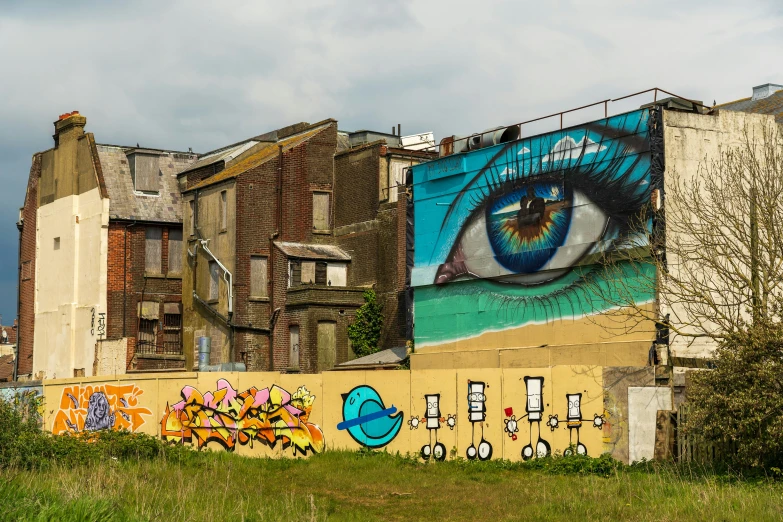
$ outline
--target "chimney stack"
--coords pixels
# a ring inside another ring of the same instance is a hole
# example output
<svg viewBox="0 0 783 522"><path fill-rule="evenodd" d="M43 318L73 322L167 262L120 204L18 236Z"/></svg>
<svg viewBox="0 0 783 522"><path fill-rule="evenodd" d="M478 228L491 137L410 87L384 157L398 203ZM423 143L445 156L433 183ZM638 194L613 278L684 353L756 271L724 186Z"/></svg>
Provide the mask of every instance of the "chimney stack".
<svg viewBox="0 0 783 522"><path fill-rule="evenodd" d="M754 101L766 98L779 91L783 89L783 85L769 83L754 87L753 90L752 101Z"/></svg>
<svg viewBox="0 0 783 522"><path fill-rule="evenodd" d="M80 115L79 111L71 111L73 112L61 114L56 122L54 122L55 132L53 136L55 144L55 149L59 146L61 142L67 142L76 139L84 134L84 128L86 124L86 117Z"/></svg>

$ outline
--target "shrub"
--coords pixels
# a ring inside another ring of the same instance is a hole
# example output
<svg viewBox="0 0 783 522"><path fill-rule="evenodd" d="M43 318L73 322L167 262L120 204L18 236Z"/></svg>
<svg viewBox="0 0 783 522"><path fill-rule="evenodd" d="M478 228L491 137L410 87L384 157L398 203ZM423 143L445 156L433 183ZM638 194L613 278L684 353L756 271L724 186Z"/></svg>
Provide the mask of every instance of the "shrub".
<svg viewBox="0 0 783 522"><path fill-rule="evenodd" d="M783 467L783 326L758 320L755 325L744 331L734 333L721 342L717 351L715 370L695 372L688 394L689 415L684 428L689 435L700 437L707 442L732 443L737 449L725 458L734 465L769 469Z"/></svg>
<svg viewBox="0 0 783 522"><path fill-rule="evenodd" d="M376 294L371 288L364 291L363 296L365 303L357 310L355 322L348 326L348 334L353 350L357 357L362 357L377 352L383 324L382 306L376 302Z"/></svg>

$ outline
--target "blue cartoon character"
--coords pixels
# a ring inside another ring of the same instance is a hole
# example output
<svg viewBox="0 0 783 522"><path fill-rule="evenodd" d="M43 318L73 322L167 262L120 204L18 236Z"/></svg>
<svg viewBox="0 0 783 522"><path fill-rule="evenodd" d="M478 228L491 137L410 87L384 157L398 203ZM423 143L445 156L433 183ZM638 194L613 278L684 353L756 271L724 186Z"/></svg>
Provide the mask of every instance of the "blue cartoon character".
<svg viewBox="0 0 783 522"><path fill-rule="evenodd" d="M370 449L380 448L390 443L398 435L404 419L403 412L397 410L393 404L387 409L377 391L366 385L359 385L346 394L341 394L344 401L343 408L343 421L336 425L338 429L347 431L356 442Z"/></svg>

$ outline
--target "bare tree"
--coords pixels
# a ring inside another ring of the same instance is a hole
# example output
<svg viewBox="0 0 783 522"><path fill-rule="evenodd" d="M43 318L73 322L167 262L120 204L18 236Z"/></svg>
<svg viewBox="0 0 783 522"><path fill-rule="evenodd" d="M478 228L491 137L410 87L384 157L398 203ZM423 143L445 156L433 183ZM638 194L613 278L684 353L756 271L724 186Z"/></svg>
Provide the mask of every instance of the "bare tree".
<svg viewBox="0 0 783 522"><path fill-rule="evenodd" d="M668 328L672 335L684 338L690 343L701 337L719 341L761 319L777 323L783 319L783 135L777 125L769 124L751 128L746 126L739 144L723 147L717 157L702 162L695 173L666 169L665 191L653 190L650 204L633 221L630 237L602 254L590 283L591 292L606 300L614 311L608 313L610 329L628 330L653 323ZM639 302L639 295L655 296L654 302Z"/></svg>

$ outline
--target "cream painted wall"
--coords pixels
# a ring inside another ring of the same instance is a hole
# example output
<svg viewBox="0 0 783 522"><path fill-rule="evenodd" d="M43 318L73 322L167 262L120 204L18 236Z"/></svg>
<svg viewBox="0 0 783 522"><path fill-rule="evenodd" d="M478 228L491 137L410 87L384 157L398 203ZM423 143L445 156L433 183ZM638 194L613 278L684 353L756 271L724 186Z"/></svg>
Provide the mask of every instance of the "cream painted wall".
<svg viewBox="0 0 783 522"><path fill-rule="evenodd" d="M36 287L35 294L35 335L33 373L36 378L56 378L73 377L75 369L83 369L86 376L92 375L100 314L106 311L109 199L101 199L99 187L82 194L63 197L41 207L37 211ZM59 250L54 247L55 238L59 238Z"/></svg>
<svg viewBox="0 0 783 522"><path fill-rule="evenodd" d="M718 111L717 114L707 115L670 111L664 111L665 166L664 191L670 192L676 179L682 184L694 179L701 165L719 158L721 151L741 144L745 130L760 136L762 127L774 123L774 116L752 114L730 111ZM710 357L715 349L715 342L706 338L692 338L675 336L671 342L671 351L673 356L688 357ZM680 318L679 323L686 323L689 318L682 307L674 306L668 308L662 304L661 313ZM667 261L671 271L677 271L677 258L668 252ZM673 234L667 226L667 241L671 241ZM667 199L666 208L672 209L673 201Z"/></svg>

